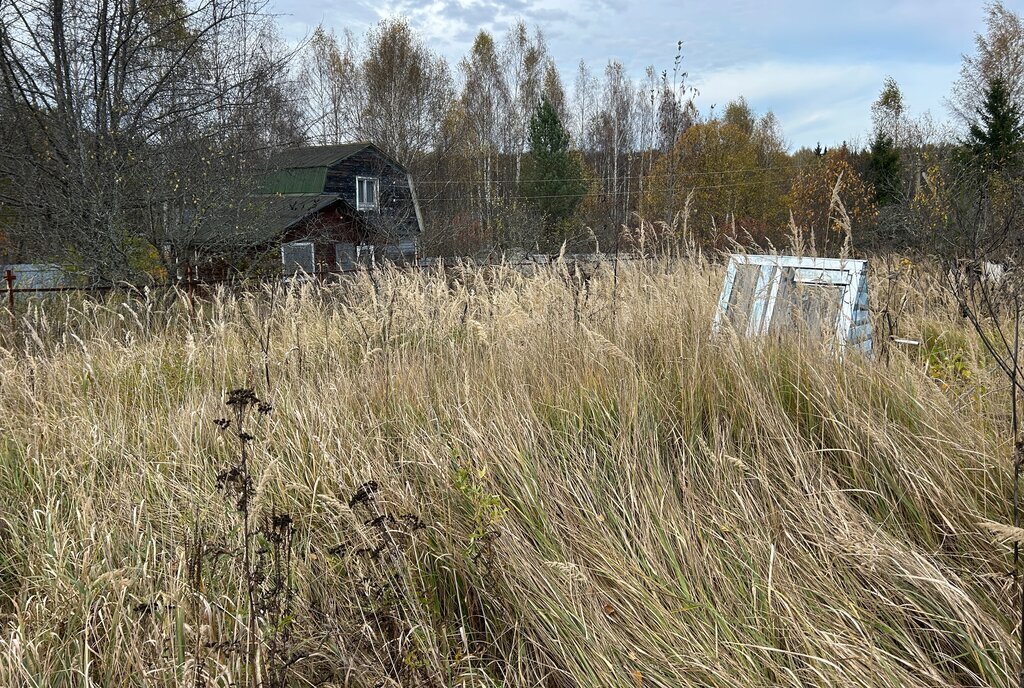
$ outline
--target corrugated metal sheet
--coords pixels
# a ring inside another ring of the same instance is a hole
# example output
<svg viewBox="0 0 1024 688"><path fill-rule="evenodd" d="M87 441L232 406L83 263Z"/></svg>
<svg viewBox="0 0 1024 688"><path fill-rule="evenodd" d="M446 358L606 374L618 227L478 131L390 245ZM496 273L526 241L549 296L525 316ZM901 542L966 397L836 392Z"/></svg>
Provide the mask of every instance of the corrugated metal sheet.
<svg viewBox="0 0 1024 688"><path fill-rule="evenodd" d="M14 289L31 288L38 288L42 289L71 286L73 282L72 278L61 266L54 264L0 264L0 278L9 270L14 274L15 280ZM6 286L2 281L0 287Z"/></svg>
<svg viewBox="0 0 1024 688"><path fill-rule="evenodd" d="M282 169L269 173L264 183L264 192L271 194L319 194L323 192L327 174L327 167L306 167L304 168L296 168Z"/></svg>

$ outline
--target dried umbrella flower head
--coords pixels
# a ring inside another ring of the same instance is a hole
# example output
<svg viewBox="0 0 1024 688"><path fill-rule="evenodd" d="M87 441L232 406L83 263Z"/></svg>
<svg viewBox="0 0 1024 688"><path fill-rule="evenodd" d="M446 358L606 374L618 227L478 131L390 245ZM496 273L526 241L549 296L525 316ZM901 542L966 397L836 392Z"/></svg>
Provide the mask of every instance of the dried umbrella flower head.
<svg viewBox="0 0 1024 688"><path fill-rule="evenodd" d="M233 407L240 412L245 410L249 405L261 403L259 399L256 395L254 389L250 388L238 388L228 392L226 403L229 406Z"/></svg>
<svg viewBox="0 0 1024 688"><path fill-rule="evenodd" d="M351 508L360 504L369 503L374 497L379 488L379 482L371 480L359 486L349 501L349 507Z"/></svg>

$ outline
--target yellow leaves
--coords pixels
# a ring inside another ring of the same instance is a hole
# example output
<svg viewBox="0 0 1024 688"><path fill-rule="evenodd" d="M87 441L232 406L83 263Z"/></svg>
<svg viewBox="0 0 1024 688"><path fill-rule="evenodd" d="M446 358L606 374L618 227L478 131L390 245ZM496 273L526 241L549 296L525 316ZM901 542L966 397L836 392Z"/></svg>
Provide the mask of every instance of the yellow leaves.
<svg viewBox="0 0 1024 688"><path fill-rule="evenodd" d="M691 225L702 227L721 226L735 220L749 229L748 225L780 227L784 224L784 196L779 182L787 180L784 151L772 149L759 134L758 125L751 131L734 124L713 120L690 127L680 138L672 150L659 160L648 177L647 188L641 201L641 211L649 220L669 219L678 213L686 213Z"/></svg>
<svg viewBox="0 0 1024 688"><path fill-rule="evenodd" d="M927 357L925 362L927 374L939 387L942 391L959 394L977 388L977 384L973 384L975 376L966 352L962 350L947 350L935 346L927 352Z"/></svg>
<svg viewBox="0 0 1024 688"><path fill-rule="evenodd" d="M911 202L911 207L923 229L934 231L947 227L950 221L951 201L947 183L942 168L934 159L931 153L924 155L925 169L921 177L921 182L917 187Z"/></svg>
<svg viewBox="0 0 1024 688"><path fill-rule="evenodd" d="M797 225L811 231L828 229L842 232L846 219L854 227L871 222L876 218L878 211L873 199L874 195L872 187L865 183L853 168L846 149L832 149L818 163L801 170L791 186L788 201ZM845 210L845 216L837 211L840 207ZM834 195L838 197L839 203L834 202Z"/></svg>

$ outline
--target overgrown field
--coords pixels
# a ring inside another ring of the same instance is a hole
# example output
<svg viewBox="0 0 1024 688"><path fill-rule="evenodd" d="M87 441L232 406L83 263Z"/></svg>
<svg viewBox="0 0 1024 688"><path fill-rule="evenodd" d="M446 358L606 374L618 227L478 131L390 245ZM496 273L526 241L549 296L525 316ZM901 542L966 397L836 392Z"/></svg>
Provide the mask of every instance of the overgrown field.
<svg viewBox="0 0 1024 688"><path fill-rule="evenodd" d="M1008 686L1016 679L1016 623L1011 550L992 524L1012 523L1006 387L983 358L968 325L926 276L912 270L891 285L883 268L875 270L875 305L904 303L899 335L923 338L926 346L872 360L837 357L805 341L747 342L708 334L722 272L718 266L680 261L600 269L586 286L557 267L528 277L503 267L438 276L396 273L357 276L340 286L213 296L196 304L58 302L23 314L21 333L0 349L0 686L90 686L627 686Z"/></svg>

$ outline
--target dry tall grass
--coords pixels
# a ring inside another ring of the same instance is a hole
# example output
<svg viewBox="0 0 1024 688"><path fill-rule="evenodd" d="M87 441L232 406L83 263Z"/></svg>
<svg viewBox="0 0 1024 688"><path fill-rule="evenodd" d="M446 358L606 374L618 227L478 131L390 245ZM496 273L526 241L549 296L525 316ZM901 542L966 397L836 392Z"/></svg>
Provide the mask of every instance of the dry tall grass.
<svg viewBox="0 0 1024 688"><path fill-rule="evenodd" d="M656 263L598 272L585 290L556 269L528 277L503 268L441 278L397 273L358 277L342 286L212 298L194 315L181 304L52 304L25 314L23 337L0 351L3 398L0 431L0 686L330 685L361 686L1006 686L1015 672L1015 622L1006 528L1010 521L1008 446L1001 429L1005 393L952 306L914 281L898 284L905 334L927 337L926 354L893 352L887 362L837 358L801 342L742 342L708 335L721 272L704 264ZM236 505L218 489L217 474L237 459L234 437L212 421L225 415L226 391L251 386L275 408L249 421L254 523L285 512L295 520L294 558L285 562L288 602L251 620L247 595L271 599L272 537L257 539L257 579L249 589L238 553L243 540ZM259 628L253 656L244 649L251 627Z"/></svg>

